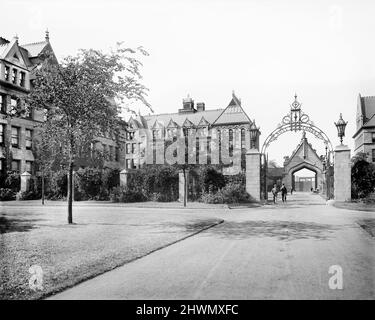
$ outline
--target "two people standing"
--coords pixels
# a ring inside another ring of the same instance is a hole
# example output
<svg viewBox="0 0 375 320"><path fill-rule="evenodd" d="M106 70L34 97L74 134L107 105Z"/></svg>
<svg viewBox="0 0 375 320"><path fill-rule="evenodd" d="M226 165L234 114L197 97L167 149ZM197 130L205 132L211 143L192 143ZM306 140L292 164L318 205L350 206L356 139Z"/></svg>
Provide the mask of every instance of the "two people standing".
<svg viewBox="0 0 375 320"><path fill-rule="evenodd" d="M286 189L285 184L282 184L282 187L280 189L282 197L282 201L285 202L286 202L287 188ZM275 183L271 191L273 195L273 202L276 203L277 199L278 189L276 184Z"/></svg>

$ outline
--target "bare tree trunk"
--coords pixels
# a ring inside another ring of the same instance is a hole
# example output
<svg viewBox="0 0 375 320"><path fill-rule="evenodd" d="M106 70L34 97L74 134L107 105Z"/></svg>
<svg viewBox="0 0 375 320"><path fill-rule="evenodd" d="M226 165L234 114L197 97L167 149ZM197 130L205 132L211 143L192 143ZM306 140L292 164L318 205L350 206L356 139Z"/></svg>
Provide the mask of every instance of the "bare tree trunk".
<svg viewBox="0 0 375 320"><path fill-rule="evenodd" d="M67 194L68 200L68 223L71 224L73 223L72 209L73 195L73 162L71 159L69 163L68 178L68 196Z"/></svg>
<svg viewBox="0 0 375 320"><path fill-rule="evenodd" d="M42 205L44 205L45 201L45 187L44 174L44 170L42 170L42 191L41 189L42 193Z"/></svg>

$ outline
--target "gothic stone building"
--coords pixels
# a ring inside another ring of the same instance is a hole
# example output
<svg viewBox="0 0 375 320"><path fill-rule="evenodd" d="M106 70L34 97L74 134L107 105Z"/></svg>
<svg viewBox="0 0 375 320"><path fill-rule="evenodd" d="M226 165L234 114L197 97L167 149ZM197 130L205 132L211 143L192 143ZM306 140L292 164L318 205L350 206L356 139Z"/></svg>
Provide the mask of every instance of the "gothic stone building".
<svg viewBox="0 0 375 320"><path fill-rule="evenodd" d="M233 144L234 137L239 137L241 149L244 152L250 148L250 127L253 123L245 112L241 105L241 102L233 92L230 102L227 107L216 109L206 109L205 103L201 102L195 105L194 100L189 96L183 100L182 108L175 113L148 115L144 116L140 115L130 117L128 124L128 131L125 143L125 169L136 169L141 167L145 162L145 149L143 141L146 138L140 134L141 129L147 129L152 131L153 139L160 138L165 140L178 134L184 134L189 130L199 130L206 136L209 144L211 137L212 128L216 128L218 135L223 134L225 130L229 137L229 145ZM226 174L234 174L239 172L234 172L228 167L223 173ZM259 148L259 138L255 143L255 147ZM209 154L210 147L207 148Z"/></svg>
<svg viewBox="0 0 375 320"><path fill-rule="evenodd" d="M368 161L375 163L375 96L371 96L363 97L359 94L357 102L356 127L356 131L353 137L355 143L354 150L355 155L360 152L366 153L368 156Z"/></svg>
<svg viewBox="0 0 375 320"><path fill-rule="evenodd" d="M19 43L18 37L15 37L10 41L4 38L0 37L0 104L1 108L0 117L0 168L1 172L10 171L19 172L23 172L27 171L33 174L34 168L34 156L32 150L32 146L38 125L44 118L43 111L30 109L24 104L23 99L32 89L32 82L36 68L43 62L45 54L50 54L57 61L54 55L49 40L48 32L46 32L46 36L44 41L21 45ZM9 110L16 107L21 108L24 112L22 117L10 117Z"/></svg>
<svg viewBox="0 0 375 320"><path fill-rule="evenodd" d="M35 165L35 155L33 152L33 144L37 144L38 126L44 119L44 112L40 110L31 110L24 104L23 100L28 93L32 90L35 73L36 68L45 61L46 56L51 57L53 63L57 61L50 43L48 30L43 41L23 45L19 44L19 39L15 36L11 41L0 36L0 153L0 173L4 173L8 171L22 173L26 171L32 174L36 174ZM123 147L125 135L125 123L121 120L122 131L118 137L105 136L96 138L95 147L104 151L107 157L104 163L104 167L117 168L123 168L125 164ZM22 117L10 117L8 112L11 108L17 106L25 111ZM88 165L82 159L78 159L77 164L80 166Z"/></svg>

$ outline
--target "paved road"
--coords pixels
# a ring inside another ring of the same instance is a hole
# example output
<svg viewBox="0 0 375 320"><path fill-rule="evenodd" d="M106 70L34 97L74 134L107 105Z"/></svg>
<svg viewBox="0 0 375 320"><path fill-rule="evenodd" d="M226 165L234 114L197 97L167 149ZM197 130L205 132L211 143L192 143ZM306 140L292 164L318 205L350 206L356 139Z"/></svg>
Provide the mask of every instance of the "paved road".
<svg viewBox="0 0 375 320"><path fill-rule="evenodd" d="M235 209L221 215L225 222L198 235L156 252L150 255L80 284L50 298L53 299L375 299L375 239L370 236L355 223L358 218L375 218L374 213L358 212L339 209L329 206L317 195L298 193L289 197L287 204L278 203L260 208ZM329 267L338 264L343 270L343 290L333 290L329 288Z"/></svg>

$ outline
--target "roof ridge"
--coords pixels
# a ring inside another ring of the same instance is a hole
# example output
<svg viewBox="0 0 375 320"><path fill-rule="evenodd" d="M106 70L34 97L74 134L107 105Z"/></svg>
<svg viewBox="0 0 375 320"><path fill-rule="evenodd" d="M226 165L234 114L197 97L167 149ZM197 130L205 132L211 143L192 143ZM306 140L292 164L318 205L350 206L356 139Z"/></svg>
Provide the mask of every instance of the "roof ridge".
<svg viewBox="0 0 375 320"><path fill-rule="evenodd" d="M156 114L144 115L143 117L159 116L166 115L180 115L178 112L173 112L175 113L164 113ZM197 112L193 113L189 113L189 115L192 114L197 114L206 112L215 111L219 111L224 109L221 108L216 108L218 109L213 109L202 111ZM186 115L188 114L183 114L182 112L181 115L182 115Z"/></svg>
<svg viewBox="0 0 375 320"><path fill-rule="evenodd" d="M20 45L21 47L26 46L38 44L47 43L47 41L41 41L37 42L34 42Z"/></svg>

